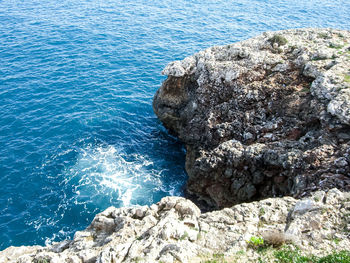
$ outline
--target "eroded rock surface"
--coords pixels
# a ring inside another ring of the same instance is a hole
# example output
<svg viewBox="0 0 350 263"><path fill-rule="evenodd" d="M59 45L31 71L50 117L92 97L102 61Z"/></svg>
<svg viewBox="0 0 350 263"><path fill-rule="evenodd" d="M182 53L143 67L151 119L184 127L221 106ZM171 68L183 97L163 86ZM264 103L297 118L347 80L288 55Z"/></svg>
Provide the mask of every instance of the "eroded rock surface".
<svg viewBox="0 0 350 263"><path fill-rule="evenodd" d="M248 246L252 237L263 237L266 242L272 244L291 243L299 248L306 254L326 255L333 251L348 250L350 246L350 196L348 192L350 183L350 32L330 29L302 29L267 33L249 40L226 46L207 49L183 60L170 63L164 71L168 78L156 94L154 101L154 110L166 127L176 134L187 146L186 169L189 175L188 190L214 207L227 207L217 211L202 213L198 207L187 199L178 197L167 197L150 207L110 208L97 215L87 230L75 232L75 238L43 247L10 247L0 252L0 263L52 263L65 262L69 263L166 262L202 262L221 253L228 262L258 262L262 255ZM278 197L247 203L241 202L279 195L294 195L302 198ZM302 196L310 192L310 197ZM266 262L274 262L267 257Z"/></svg>
<svg viewBox="0 0 350 263"><path fill-rule="evenodd" d="M209 48L183 60L170 63L162 73L169 76L156 94L153 102L154 111L167 128L178 136L185 144L187 149L186 168L189 178L187 190L215 208L227 207L240 202L268 197L289 195L300 196L318 189L329 189L333 187L350 191L350 32L330 29L298 29L275 32L269 32L257 37L234 44Z"/></svg>
<svg viewBox="0 0 350 263"><path fill-rule="evenodd" d="M298 200L291 197L277 198L270 198L259 202L245 203L221 210L202 214L199 208L190 201L179 197L165 197L158 203L149 207L117 208L111 207L96 216L87 230L76 232L73 240L68 240L45 247L10 247L0 253L0 263L14 262L19 263L47 262L54 263L68 262L72 263L93 262L103 263L132 262L202 262L216 254L222 254L230 262L256 262L261 255L257 250L248 248L248 242L252 236L256 237L263 236L266 242L277 237L285 242L291 242L301 248L304 253L311 253L321 256L329 253L334 250L338 251L350 248L350 194L341 192L334 188L327 193L322 191L315 192L311 197Z"/></svg>

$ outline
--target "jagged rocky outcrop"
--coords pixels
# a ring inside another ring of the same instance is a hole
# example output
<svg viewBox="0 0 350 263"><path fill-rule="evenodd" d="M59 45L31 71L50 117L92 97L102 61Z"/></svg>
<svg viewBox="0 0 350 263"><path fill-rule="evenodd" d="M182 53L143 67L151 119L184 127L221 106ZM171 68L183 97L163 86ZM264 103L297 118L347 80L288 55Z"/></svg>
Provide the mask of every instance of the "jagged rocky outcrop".
<svg viewBox="0 0 350 263"><path fill-rule="evenodd" d="M263 237L265 241L273 244L286 242L300 247L304 254L312 253L319 255L324 255L334 251L349 249L350 245L350 194L341 192L335 188L327 192L319 191L308 198L297 200L291 197L265 199L259 202L245 203L213 212L201 213L200 209L189 200L179 197L165 197L160 202L149 207L116 208L111 207L96 216L87 230L76 232L73 240L68 240L45 247L36 246L30 247L10 247L0 253L0 263L14 262L19 263L60 263L64 262L71 263L94 262L102 263L135 262L203 262L214 257L219 254L228 262L258 262L258 258L266 257L266 262L273 262L268 253L263 255L253 248L249 248L248 242L253 237Z"/></svg>
<svg viewBox="0 0 350 263"><path fill-rule="evenodd" d="M174 133L185 143L187 150L186 167L189 177L187 191L205 201L210 206L224 209L205 213L189 200L179 197L167 197L149 207L109 208L96 216L88 228L75 234L73 239L46 246L10 247L0 252L0 263L66 263L169 262L204 262L220 255L228 262L275 262L272 253L262 254L248 244L252 237L261 237L271 246L284 243L299 247L304 254L312 253L321 256L333 251L348 250L350 246L350 165L350 32L330 29L299 29L276 32L270 32L249 40L226 46L209 48L183 60L171 63L163 70L168 77L155 96L153 106L157 115L167 128ZM282 195L293 195L300 198L288 197L271 197ZM263 200L243 203L264 197L268 197Z"/></svg>
<svg viewBox="0 0 350 263"><path fill-rule="evenodd" d="M245 201L274 196L291 195L297 197L319 189L328 189L334 187L349 191L350 185L350 31L326 29L297 29L275 32L269 32L245 41L225 46L215 46L179 61L171 62L162 73L169 76L155 95L153 105L156 114L166 127L180 138L187 148L186 169L189 176L187 191L216 208L226 207Z"/></svg>

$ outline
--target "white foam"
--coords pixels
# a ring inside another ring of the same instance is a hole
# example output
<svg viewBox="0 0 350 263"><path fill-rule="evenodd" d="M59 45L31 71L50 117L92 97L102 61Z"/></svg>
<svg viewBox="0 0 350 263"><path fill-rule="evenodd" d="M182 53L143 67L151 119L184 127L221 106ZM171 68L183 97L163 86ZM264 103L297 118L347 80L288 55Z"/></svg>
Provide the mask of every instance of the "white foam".
<svg viewBox="0 0 350 263"><path fill-rule="evenodd" d="M108 197L112 203L117 200L121 202L123 206L136 205L133 201L133 197L137 191L149 187L153 187L157 184L161 184L159 177L153 170L148 168L153 163L140 154L128 155L121 150L113 146L104 146L92 147L90 146L80 151L76 164L66 171L66 177L65 184L71 184L76 195L75 203L90 202L98 203L98 200Z"/></svg>

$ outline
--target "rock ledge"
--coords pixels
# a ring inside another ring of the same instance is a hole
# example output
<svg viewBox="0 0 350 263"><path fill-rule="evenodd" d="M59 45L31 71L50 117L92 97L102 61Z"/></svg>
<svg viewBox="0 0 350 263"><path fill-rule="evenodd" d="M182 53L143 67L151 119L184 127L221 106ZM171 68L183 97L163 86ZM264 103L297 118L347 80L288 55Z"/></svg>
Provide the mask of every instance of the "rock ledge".
<svg viewBox="0 0 350 263"><path fill-rule="evenodd" d="M261 255L257 250L248 248L248 241L252 237L262 236L266 241L281 240L292 243L301 248L303 252L324 255L334 251L349 249L350 245L349 233L350 229L350 194L341 192L335 188L327 192L317 191L312 197L299 200L290 197L278 198L271 198L257 202L245 203L218 211L201 213L198 207L188 200L180 197L165 197L160 202L149 207L116 208L111 207L96 216L91 224L86 230L76 232L73 240L68 240L45 247L10 247L0 253L0 263L14 262L19 263L47 262L54 263L68 262L72 263L95 262L102 263L135 262L203 262L214 255L221 254L229 262L257 262Z"/></svg>

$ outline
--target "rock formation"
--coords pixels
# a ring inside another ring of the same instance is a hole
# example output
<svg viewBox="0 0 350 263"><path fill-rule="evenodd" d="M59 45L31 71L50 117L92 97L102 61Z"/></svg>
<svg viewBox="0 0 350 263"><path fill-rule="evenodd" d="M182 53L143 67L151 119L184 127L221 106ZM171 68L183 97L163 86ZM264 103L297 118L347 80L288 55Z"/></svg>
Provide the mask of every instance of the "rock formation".
<svg viewBox="0 0 350 263"><path fill-rule="evenodd" d="M245 41L225 46L215 46L179 61L172 62L162 72L168 77L156 94L153 103L154 111L164 125L187 146L186 168L189 178L186 190L200 199L204 200L214 208L227 207L241 202L269 197L290 195L299 197L318 189L327 189L335 187L349 191L350 187L350 32L330 29L298 29L275 32L269 32Z"/></svg>
<svg viewBox="0 0 350 263"><path fill-rule="evenodd" d="M321 256L333 251L348 250L350 246L350 192L350 145L350 32L330 29L299 29L267 33L249 40L226 46L209 48L183 60L171 63L163 70L168 77L156 94L153 105L156 113L165 126L185 143L187 150L186 167L189 177L187 191L205 201L207 206L224 209L204 213L190 200L179 197L165 197L160 202L149 207L116 208L112 207L97 215L86 230L76 232L73 239L45 246L9 247L0 253L0 263L68 263L167 262L205 262L214 258L213 262L274 262L274 255L268 248L289 243L290 248L299 247L304 254L312 253ZM260 239L269 245L266 253L261 254L258 250ZM293 195L302 199L276 196ZM243 201L261 200L247 203Z"/></svg>
<svg viewBox="0 0 350 263"><path fill-rule="evenodd" d="M111 207L96 216L87 230L76 232L73 240L68 240L45 247L10 247L0 253L0 263L14 262L19 263L58 263L67 262L71 263L94 262L103 263L136 262L204 262L219 255L228 262L257 262L258 258L266 257L267 262L273 262L268 253L263 255L253 248L249 248L249 241L253 237L263 237L266 242L271 244L292 243L301 248L306 253L313 253L319 255L324 255L336 250L349 249L350 245L349 233L350 229L350 194L341 192L335 188L327 192L319 191L314 193L312 197L299 200L290 197L266 199L258 202L246 203L217 211L201 214L200 209L189 200L179 197L165 197L158 203L149 207L117 208Z"/></svg>

